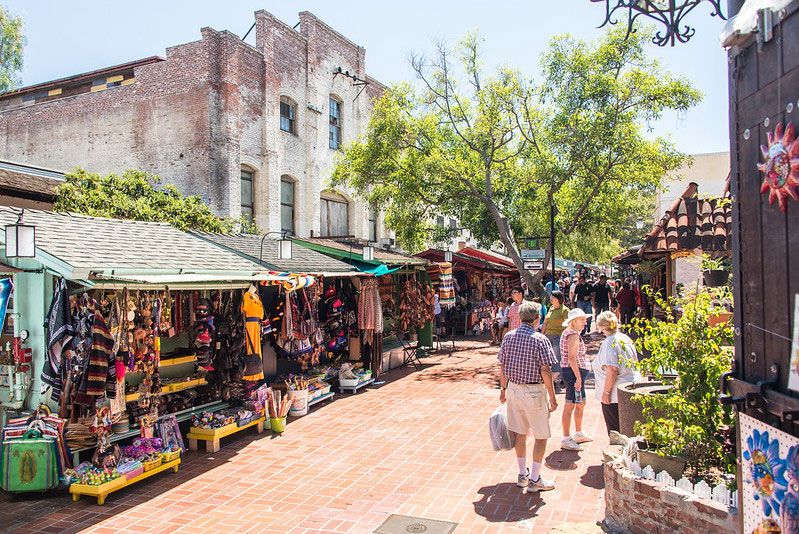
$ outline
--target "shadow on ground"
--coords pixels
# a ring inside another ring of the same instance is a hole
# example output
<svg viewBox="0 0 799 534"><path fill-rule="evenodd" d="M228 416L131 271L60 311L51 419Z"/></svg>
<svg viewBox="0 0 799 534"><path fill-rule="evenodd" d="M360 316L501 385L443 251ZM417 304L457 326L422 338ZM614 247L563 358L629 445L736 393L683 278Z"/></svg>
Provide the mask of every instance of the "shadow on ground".
<svg viewBox="0 0 799 534"><path fill-rule="evenodd" d="M477 493L482 497L477 501L472 502L476 513L490 522L518 522L536 517L540 508L545 502L538 493L528 493L522 488L517 487L514 483L500 483L495 485L482 487Z"/></svg>

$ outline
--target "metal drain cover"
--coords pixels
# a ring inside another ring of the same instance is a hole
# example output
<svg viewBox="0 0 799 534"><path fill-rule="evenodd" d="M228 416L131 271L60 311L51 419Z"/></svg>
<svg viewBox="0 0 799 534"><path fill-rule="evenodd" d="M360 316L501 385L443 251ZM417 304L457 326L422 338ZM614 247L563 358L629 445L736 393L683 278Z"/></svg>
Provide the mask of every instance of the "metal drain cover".
<svg viewBox="0 0 799 534"><path fill-rule="evenodd" d="M418 534L422 533L429 534L451 534L458 525L458 523L392 514L387 520L374 531L374 534Z"/></svg>

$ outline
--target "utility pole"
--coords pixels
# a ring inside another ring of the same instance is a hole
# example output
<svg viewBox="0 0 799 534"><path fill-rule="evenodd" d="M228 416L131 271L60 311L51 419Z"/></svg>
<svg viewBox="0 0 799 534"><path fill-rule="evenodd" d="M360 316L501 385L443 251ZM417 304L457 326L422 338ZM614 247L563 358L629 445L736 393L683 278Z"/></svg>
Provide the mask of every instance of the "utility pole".
<svg viewBox="0 0 799 534"><path fill-rule="evenodd" d="M555 206L553 201L550 207L550 240L551 248L552 264L551 277L552 291L555 291L555 276L556 268L555 245Z"/></svg>

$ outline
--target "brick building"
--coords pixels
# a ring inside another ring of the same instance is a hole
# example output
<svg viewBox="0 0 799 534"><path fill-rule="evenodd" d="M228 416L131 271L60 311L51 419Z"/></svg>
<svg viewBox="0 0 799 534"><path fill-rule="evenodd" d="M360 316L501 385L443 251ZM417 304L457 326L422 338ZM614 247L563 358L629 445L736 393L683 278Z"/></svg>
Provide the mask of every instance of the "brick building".
<svg viewBox="0 0 799 534"><path fill-rule="evenodd" d="M355 138L367 124L374 100L385 88L365 73L365 51L308 12L301 12L296 30L264 11L255 12L255 47L230 32L203 28L201 40L167 48L165 57L158 56L23 88L0 96L0 158L34 165L65 169L79 167L102 174L135 168L151 172L188 194L197 194L206 200L217 214L227 216L252 215L260 227L270 231L289 230L299 236L353 235L376 242L387 235L368 207L346 195L326 191L326 183L339 145Z"/></svg>

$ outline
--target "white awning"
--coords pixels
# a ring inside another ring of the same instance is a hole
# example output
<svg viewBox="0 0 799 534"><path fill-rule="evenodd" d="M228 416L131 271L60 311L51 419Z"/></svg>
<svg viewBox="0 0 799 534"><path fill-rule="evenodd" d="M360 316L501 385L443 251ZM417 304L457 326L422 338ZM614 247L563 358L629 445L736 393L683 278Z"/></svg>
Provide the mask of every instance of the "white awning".
<svg viewBox="0 0 799 534"><path fill-rule="evenodd" d="M276 282L290 282L294 277L267 273L239 274L204 274L194 273L172 274L110 274L102 273L97 275L98 279L92 280L95 288L114 288L138 286L156 286L190 290L209 289L218 287L231 288L247 287L250 283L263 281Z"/></svg>

